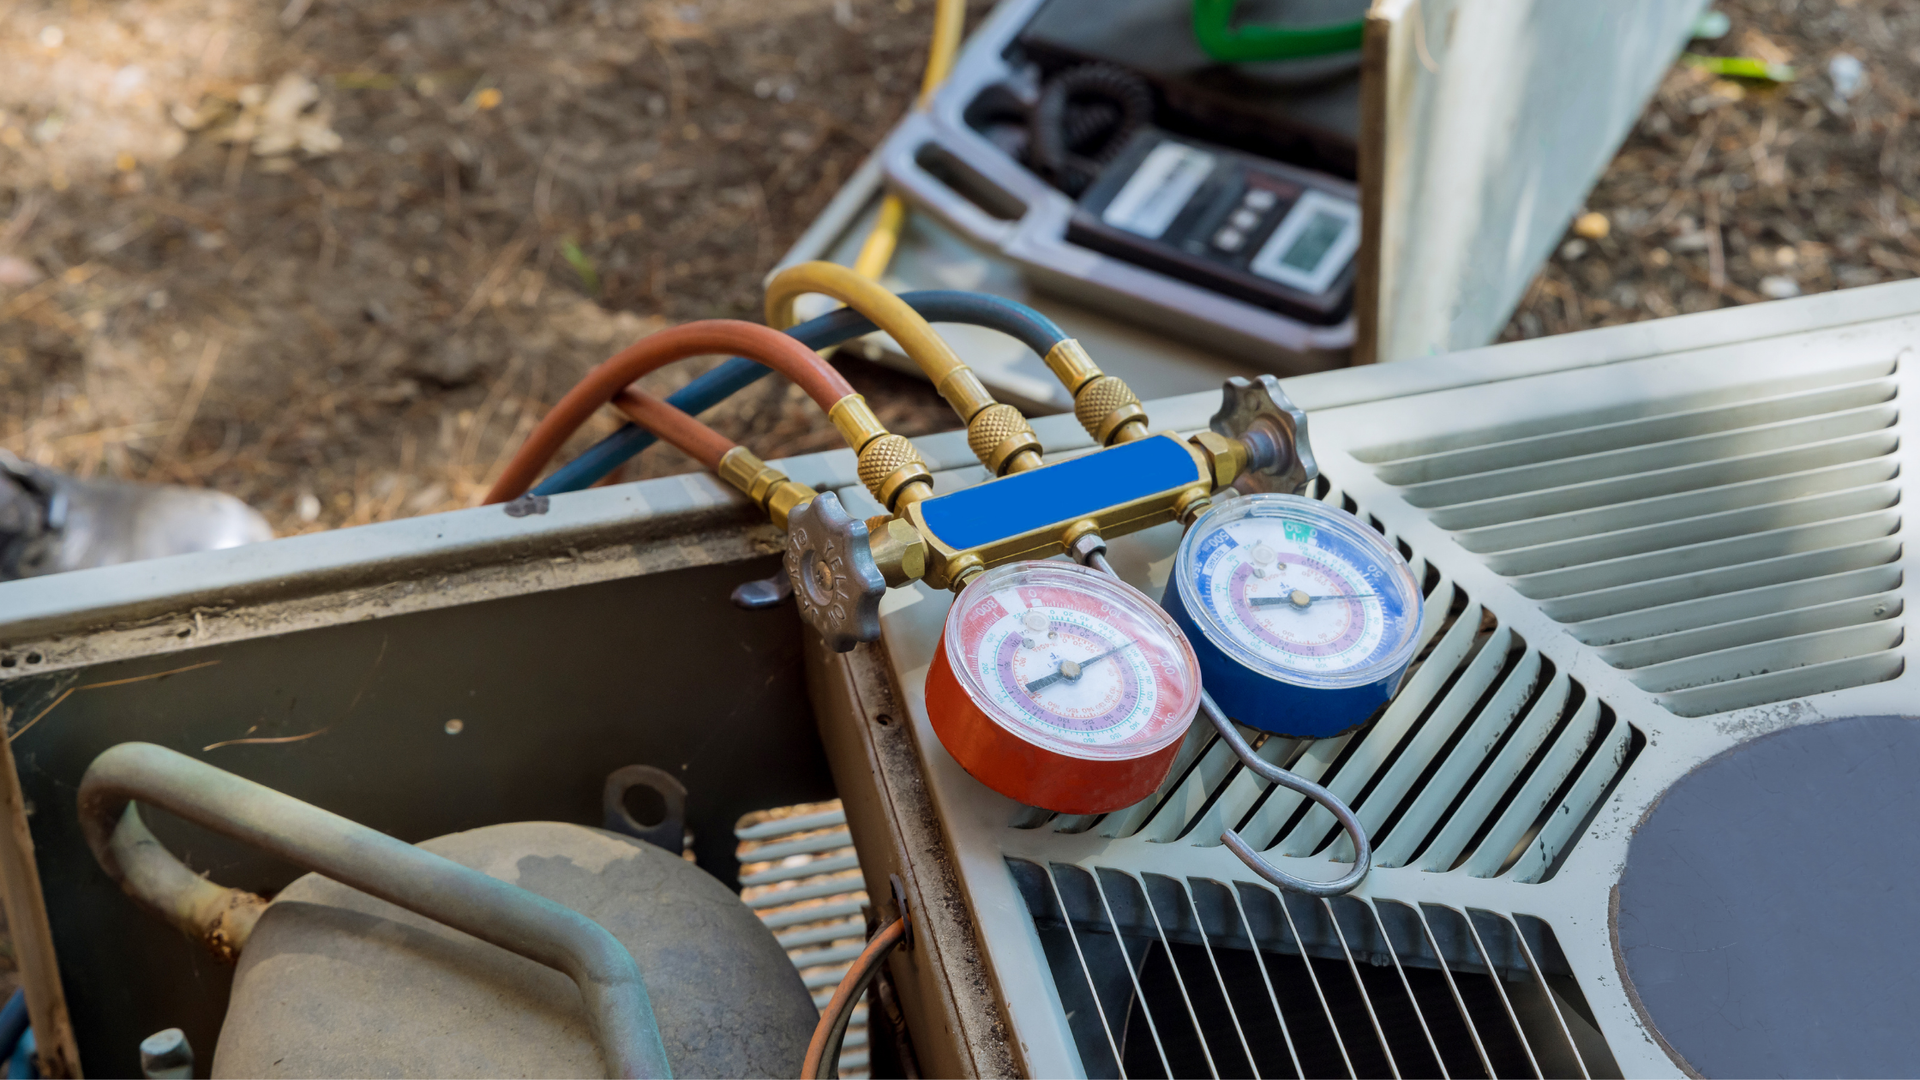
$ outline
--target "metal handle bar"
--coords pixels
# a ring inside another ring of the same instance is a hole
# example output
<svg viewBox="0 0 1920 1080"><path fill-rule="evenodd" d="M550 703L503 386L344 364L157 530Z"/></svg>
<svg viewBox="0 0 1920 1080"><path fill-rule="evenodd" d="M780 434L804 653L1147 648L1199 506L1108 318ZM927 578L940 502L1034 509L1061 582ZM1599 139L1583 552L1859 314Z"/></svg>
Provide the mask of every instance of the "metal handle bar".
<svg viewBox="0 0 1920 1080"><path fill-rule="evenodd" d="M1355 868L1341 878L1323 882L1297 877L1272 866L1232 828L1224 829L1220 839L1256 876L1279 888L1321 898L1343 895L1359 885L1371 869L1371 847L1364 828L1344 801L1324 787L1260 758L1204 688L1201 695L1201 708L1222 740L1245 766L1269 782L1294 790L1332 813L1346 831L1355 847ZM1119 580L1105 556L1104 545L1092 546L1085 537L1075 551L1085 563Z"/></svg>
<svg viewBox="0 0 1920 1080"><path fill-rule="evenodd" d="M645 984L632 955L609 931L584 916L550 900L264 786L156 745L136 742L117 745L98 756L82 778L78 799L84 836L101 866L136 899L167 913L169 898L142 892L142 885L196 876L143 829L133 800L162 808L192 822L567 974L579 988L593 1033L612 1076L667 1077L671 1074ZM169 864L165 875L128 862Z"/></svg>
<svg viewBox="0 0 1920 1080"><path fill-rule="evenodd" d="M937 128L922 115L909 115L881 151L887 179L916 205L974 242L995 249L1013 234L1018 222L997 217L929 172L919 163L918 154L929 144L938 145ZM1018 194L1002 191L1011 200L1027 204Z"/></svg>

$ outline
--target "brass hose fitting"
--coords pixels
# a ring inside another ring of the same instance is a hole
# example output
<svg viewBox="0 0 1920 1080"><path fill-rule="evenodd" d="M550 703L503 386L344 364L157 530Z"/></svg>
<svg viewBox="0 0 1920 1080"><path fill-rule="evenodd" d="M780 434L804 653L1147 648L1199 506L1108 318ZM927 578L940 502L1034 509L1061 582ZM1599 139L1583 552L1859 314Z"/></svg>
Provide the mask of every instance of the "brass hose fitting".
<svg viewBox="0 0 1920 1080"><path fill-rule="evenodd" d="M847 303L889 334L922 370L968 428L969 443L979 460L997 477L1043 465L1038 437L1016 408L996 403L979 378L923 317L893 293L843 266L818 261L795 265L776 274L768 283L767 316L769 325L783 328L794 323L794 302L800 295L815 291Z"/></svg>
<svg viewBox="0 0 1920 1080"><path fill-rule="evenodd" d="M721 477L746 495L767 513L777 528L785 531L792 509L819 494L808 485L793 480L779 470L772 467L742 446L735 446L722 457L717 471Z"/></svg>
<svg viewBox="0 0 1920 1080"><path fill-rule="evenodd" d="M862 482L881 505L891 512L932 495L932 479L926 463L911 442L904 437L887 432L861 396L854 394L841 399L829 412L829 418L858 457L858 473Z"/></svg>
<svg viewBox="0 0 1920 1080"><path fill-rule="evenodd" d="M1077 339L1067 338L1057 343L1044 358L1048 367L1074 396L1076 418L1098 445L1105 446L1137 440L1150 434L1147 415L1137 396L1120 377L1103 374Z"/></svg>
<svg viewBox="0 0 1920 1080"><path fill-rule="evenodd" d="M1042 464L1039 439L1024 417L1011 405L995 402L980 410L968 423L968 441L971 450L993 475L1001 476L1034 468Z"/></svg>

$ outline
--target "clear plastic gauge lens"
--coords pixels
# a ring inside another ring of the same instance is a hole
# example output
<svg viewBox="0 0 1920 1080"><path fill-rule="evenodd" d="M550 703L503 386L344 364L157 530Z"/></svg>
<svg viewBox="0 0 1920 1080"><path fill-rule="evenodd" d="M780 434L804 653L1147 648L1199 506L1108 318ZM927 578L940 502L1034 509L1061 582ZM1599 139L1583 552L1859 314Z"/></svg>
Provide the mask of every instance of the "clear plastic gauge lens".
<svg viewBox="0 0 1920 1080"><path fill-rule="evenodd" d="M991 722L1031 743L1080 758L1132 758L1154 753L1183 736L1197 709L1201 681L1193 652L1171 620L1147 596L1098 572L1061 561L1008 564L983 574L964 589L949 612L943 646L947 660L965 691Z"/></svg>
<svg viewBox="0 0 1920 1080"><path fill-rule="evenodd" d="M1422 598L1414 576L1399 552L1348 514L1306 497L1266 494L1243 497L1210 510L1186 533L1178 553L1175 577L1181 603L1199 631L1229 659L1261 675L1298 686L1329 689L1353 687L1397 676L1411 660L1418 634Z"/></svg>

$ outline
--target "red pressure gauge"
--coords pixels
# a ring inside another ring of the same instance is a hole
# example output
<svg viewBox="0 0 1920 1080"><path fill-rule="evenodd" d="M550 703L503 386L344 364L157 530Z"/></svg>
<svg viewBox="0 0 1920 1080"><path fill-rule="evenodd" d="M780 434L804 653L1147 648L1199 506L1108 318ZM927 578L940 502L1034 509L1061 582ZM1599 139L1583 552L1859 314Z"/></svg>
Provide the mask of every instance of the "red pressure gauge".
<svg viewBox="0 0 1920 1080"><path fill-rule="evenodd" d="M926 698L932 726L948 751L971 775L996 791L1029 806L1067 814L1103 813L1126 808L1153 793L1162 784L1199 705L1201 681L1194 651L1170 618L1144 594L1102 573L1062 561L1009 563L980 575L963 590L950 609L928 678Z"/></svg>

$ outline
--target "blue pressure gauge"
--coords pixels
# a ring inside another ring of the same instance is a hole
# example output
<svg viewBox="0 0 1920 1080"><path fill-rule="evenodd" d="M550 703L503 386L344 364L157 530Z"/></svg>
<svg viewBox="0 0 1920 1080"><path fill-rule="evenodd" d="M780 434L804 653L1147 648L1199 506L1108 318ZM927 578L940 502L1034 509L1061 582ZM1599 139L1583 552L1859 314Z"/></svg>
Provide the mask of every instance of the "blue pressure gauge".
<svg viewBox="0 0 1920 1080"><path fill-rule="evenodd" d="M1162 603L1195 647L1205 687L1227 715L1242 724L1277 734L1317 738L1338 734L1364 722L1394 693L1414 656L1423 612L1422 596L1412 571L1397 550L1350 515L1311 499L1285 494L1254 494L1220 504L1202 515L1184 535Z"/></svg>

